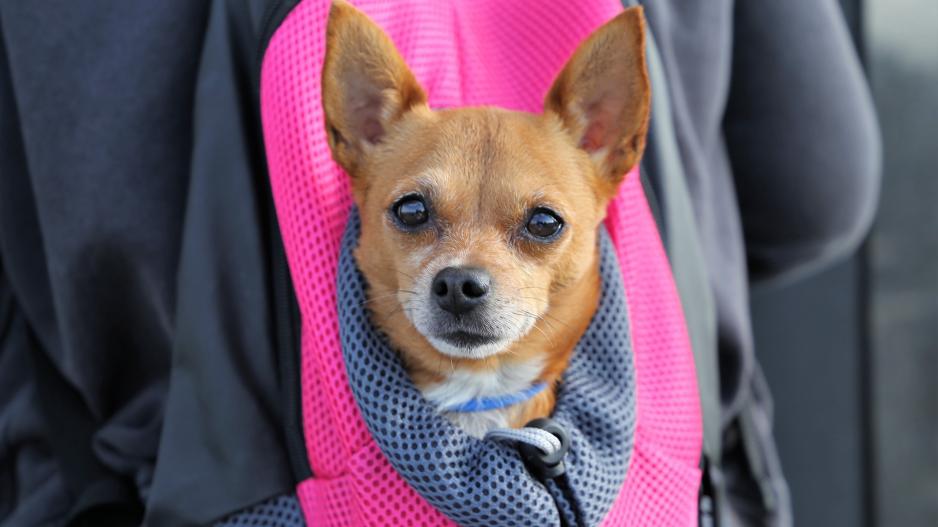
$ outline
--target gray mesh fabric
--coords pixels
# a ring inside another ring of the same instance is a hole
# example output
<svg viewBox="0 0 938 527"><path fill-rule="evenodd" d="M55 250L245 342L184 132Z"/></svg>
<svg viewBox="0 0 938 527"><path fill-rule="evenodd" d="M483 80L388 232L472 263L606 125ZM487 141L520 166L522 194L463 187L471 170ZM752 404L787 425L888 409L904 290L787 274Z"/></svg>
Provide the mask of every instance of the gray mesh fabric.
<svg viewBox="0 0 938 527"><path fill-rule="evenodd" d="M340 334L351 389L372 436L395 469L429 503L461 525L487 527L510 526L546 526L577 523L577 517L590 526L600 523L619 493L628 466L635 426L633 367L625 295L612 243L605 231L600 235L601 271L603 287L599 308L576 350L558 388L558 399L553 418L566 428L571 437L571 448L565 459L566 469L564 480L543 485L528 474L515 448L470 437L437 413L412 384L397 354L391 350L386 340L371 326L365 307L365 281L357 270L352 254L358 240L360 224L357 213L353 209L342 241L337 282Z"/></svg>
<svg viewBox="0 0 938 527"><path fill-rule="evenodd" d="M233 514L214 524L214 527L303 527L305 523L299 504L295 496L291 494L274 497Z"/></svg>

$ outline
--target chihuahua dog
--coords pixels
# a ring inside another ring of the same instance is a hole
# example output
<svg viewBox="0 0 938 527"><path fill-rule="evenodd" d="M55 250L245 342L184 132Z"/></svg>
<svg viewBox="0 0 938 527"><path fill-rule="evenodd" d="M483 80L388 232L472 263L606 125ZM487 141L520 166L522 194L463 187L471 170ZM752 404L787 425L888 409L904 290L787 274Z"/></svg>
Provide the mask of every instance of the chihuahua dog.
<svg viewBox="0 0 938 527"><path fill-rule="evenodd" d="M354 257L368 285L368 303L372 321L399 353L417 388L457 426L477 438L496 427L520 427L533 418L549 416L555 403L554 388L596 310L601 286L598 265L598 229L622 179L642 156L649 119L650 89L645 63L643 13L640 7L629 8L594 32L578 47L550 88L540 115L486 107L433 110L427 105L427 96L388 37L369 18L346 2L336 0L331 9L322 82L325 122L334 160L351 176L353 195L361 217L361 237Z"/></svg>

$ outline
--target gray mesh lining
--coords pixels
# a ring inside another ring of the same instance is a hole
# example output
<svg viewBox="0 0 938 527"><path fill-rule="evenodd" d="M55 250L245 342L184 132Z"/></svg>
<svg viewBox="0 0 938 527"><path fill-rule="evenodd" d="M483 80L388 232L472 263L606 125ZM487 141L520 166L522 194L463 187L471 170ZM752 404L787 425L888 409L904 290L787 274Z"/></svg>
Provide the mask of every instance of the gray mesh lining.
<svg viewBox="0 0 938 527"><path fill-rule="evenodd" d="M379 333L371 326L365 308L365 285L352 257L359 235L360 224L357 212L353 209L341 245L337 284L341 343L351 388L372 436L395 469L430 504L461 525L486 527L559 525L561 514L567 524L575 524L574 506L588 525L599 524L618 495L625 476L632 447L635 423L633 362L623 284L611 240L604 229L600 235L601 271L603 287L599 308L578 346L558 388L558 399L553 418L566 428L572 440L566 459L566 481L575 504L569 502L553 481L545 487L528 474L517 452L511 447L470 437L437 413L412 384L399 359Z"/></svg>

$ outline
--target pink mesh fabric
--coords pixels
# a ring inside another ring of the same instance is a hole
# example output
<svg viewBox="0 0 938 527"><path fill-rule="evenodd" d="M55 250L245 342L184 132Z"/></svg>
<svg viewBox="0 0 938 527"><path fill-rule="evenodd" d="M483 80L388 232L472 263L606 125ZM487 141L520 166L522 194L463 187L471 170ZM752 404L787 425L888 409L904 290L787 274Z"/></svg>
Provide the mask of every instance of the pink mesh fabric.
<svg viewBox="0 0 938 527"><path fill-rule="evenodd" d="M638 417L633 451L625 483L604 524L609 526L630 525L695 525L697 520L697 498L700 475L698 467L702 437L702 425L693 359L677 292L666 256L637 174L630 174L609 209L606 224L617 250L629 307L629 319L634 353Z"/></svg>
<svg viewBox="0 0 938 527"><path fill-rule="evenodd" d="M350 202L346 175L332 162L323 128L320 83L329 0L305 0L293 9L271 38L263 59L261 75L261 110L268 163L275 204L302 317L302 397L304 430L309 460L315 477L301 483L297 490L308 524L317 526L376 525L438 526L451 523L413 491L389 465L367 431L351 394L339 345L335 288L338 247ZM628 299L635 360L638 423L632 460L618 500L606 519L605 525L692 525L695 521L701 429L695 373L680 306L667 261L636 173L630 175L610 210L608 226L617 247ZM388 32L437 107L490 104L522 111L537 111L553 78L581 39L622 9L617 0L561 1L529 0L409 1L365 0L354 2Z"/></svg>

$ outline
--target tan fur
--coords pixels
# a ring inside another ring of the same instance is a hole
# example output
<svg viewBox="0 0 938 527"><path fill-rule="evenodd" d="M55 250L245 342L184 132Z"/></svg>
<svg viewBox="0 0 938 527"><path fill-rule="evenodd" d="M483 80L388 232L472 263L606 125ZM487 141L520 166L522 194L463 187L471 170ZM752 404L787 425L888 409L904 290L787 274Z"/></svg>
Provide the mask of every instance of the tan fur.
<svg viewBox="0 0 938 527"><path fill-rule="evenodd" d="M550 90L543 114L535 115L492 108L468 108L432 111L426 106L426 96L388 38L369 19L345 2L334 2L330 16L323 79L323 101L333 156L352 177L354 197L362 219L362 235L355 256L369 286L369 306L374 322L401 354L418 388L443 381L453 369L494 370L510 362L544 357L546 366L540 379L552 384L559 379L596 308L600 290L596 231L623 176L641 157L647 125L650 93L644 63L644 34L641 8L630 8L598 30L581 45ZM438 352L405 316L415 278L433 262L452 257L490 272L495 295L500 295L537 320L534 327L505 351L483 359L454 358ZM430 197L432 214L439 227L417 234L403 232L393 226L387 211L397 199L414 191ZM531 208L546 205L559 212L566 224L561 238L550 244L535 243L518 235ZM512 424L517 427L534 418L549 415L554 405L554 390L546 390L517 409Z"/></svg>

